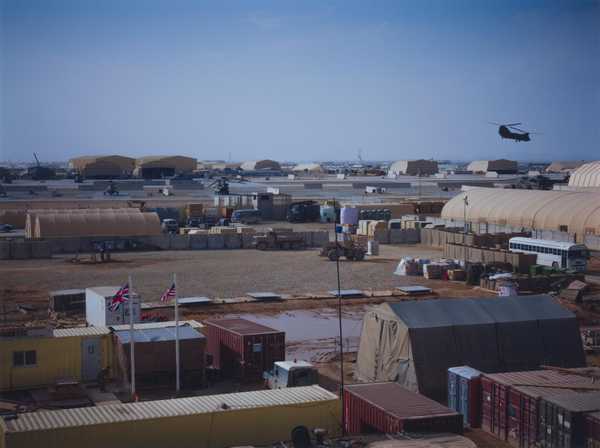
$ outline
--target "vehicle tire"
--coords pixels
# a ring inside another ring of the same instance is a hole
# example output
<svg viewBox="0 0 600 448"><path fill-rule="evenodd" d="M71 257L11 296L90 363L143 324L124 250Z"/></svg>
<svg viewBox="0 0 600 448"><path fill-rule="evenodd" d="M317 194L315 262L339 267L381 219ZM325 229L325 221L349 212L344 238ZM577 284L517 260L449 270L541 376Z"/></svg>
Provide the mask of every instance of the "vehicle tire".
<svg viewBox="0 0 600 448"><path fill-rule="evenodd" d="M291 248L291 246L289 242L283 242L280 247L282 248L280 249L286 250L290 250Z"/></svg>
<svg viewBox="0 0 600 448"><path fill-rule="evenodd" d="M556 270L560 269L559 268L558 262L553 262L552 264L552 268Z"/></svg>
<svg viewBox="0 0 600 448"><path fill-rule="evenodd" d="M330 261L337 261L339 257L339 255L336 249L332 249L328 251L327 256Z"/></svg>
<svg viewBox="0 0 600 448"><path fill-rule="evenodd" d="M267 249L267 243L265 242L258 242L256 245L256 249L259 250L263 251Z"/></svg>
<svg viewBox="0 0 600 448"><path fill-rule="evenodd" d="M365 254L365 252L361 250L356 250L354 254L354 258L356 261L360 261L364 260Z"/></svg>

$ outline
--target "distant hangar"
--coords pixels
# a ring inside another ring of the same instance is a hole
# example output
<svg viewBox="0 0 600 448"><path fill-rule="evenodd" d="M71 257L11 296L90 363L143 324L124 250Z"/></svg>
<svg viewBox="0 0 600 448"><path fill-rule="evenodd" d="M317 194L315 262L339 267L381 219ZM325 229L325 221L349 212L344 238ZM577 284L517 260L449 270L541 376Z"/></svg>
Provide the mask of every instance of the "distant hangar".
<svg viewBox="0 0 600 448"><path fill-rule="evenodd" d="M134 174L147 179L169 177L177 174L190 173L197 169L197 159L190 157L175 155L177 156L150 156L142 157L137 159Z"/></svg>
<svg viewBox="0 0 600 448"><path fill-rule="evenodd" d="M101 155L99 156L83 156L70 159L69 164L70 168L76 171L85 178L90 179L104 179L126 177L130 176L134 170L136 161L132 158L118 155Z"/></svg>
<svg viewBox="0 0 600 448"><path fill-rule="evenodd" d="M473 161L468 165L467 170L475 173L479 173L484 174L490 172L495 172L499 174L516 174L518 171L518 163L515 161L504 159L499 159L495 160L483 160Z"/></svg>
<svg viewBox="0 0 600 448"><path fill-rule="evenodd" d="M388 176L392 177L398 175L408 175L413 176L424 175L432 175L438 173L438 166L437 161L420 159L418 160L400 160L393 163L388 170Z"/></svg>
<svg viewBox="0 0 600 448"><path fill-rule="evenodd" d="M241 170L246 171L256 171L260 170L271 171L280 171L281 169L279 162L273 160L267 159L262 159L264 160L246 161L241 164Z"/></svg>

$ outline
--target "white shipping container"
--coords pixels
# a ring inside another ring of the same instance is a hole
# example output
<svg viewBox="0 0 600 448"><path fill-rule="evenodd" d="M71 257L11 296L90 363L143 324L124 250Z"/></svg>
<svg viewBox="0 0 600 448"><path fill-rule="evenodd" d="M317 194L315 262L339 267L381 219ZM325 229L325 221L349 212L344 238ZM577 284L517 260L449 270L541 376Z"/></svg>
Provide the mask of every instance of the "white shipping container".
<svg viewBox="0 0 600 448"><path fill-rule="evenodd" d="M113 311L109 309L112 299L119 289L119 286L105 286L103 287L96 287L86 288L85 292L86 298L86 322L92 326L105 326L127 324L130 322L129 315L129 303L122 303L117 309ZM133 320L136 324L141 321L141 298L136 294L133 295Z"/></svg>

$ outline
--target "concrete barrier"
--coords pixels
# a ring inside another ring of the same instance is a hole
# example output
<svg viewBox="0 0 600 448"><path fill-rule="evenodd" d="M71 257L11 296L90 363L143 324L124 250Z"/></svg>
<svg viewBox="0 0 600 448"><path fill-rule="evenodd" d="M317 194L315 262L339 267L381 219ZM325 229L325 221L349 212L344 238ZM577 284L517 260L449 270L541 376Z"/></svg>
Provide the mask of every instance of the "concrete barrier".
<svg viewBox="0 0 600 448"><path fill-rule="evenodd" d="M389 244L417 244L420 240L420 231L416 229L390 229L389 232Z"/></svg>
<svg viewBox="0 0 600 448"><path fill-rule="evenodd" d="M7 239L7 241L0 241L0 259L4 260L9 259L10 259L10 243Z"/></svg>
<svg viewBox="0 0 600 448"><path fill-rule="evenodd" d="M321 247L328 243L330 238L329 232L327 231L313 231L311 237L311 247Z"/></svg>
<svg viewBox="0 0 600 448"><path fill-rule="evenodd" d="M148 237L148 244L157 248L161 250L169 250L170 248L170 240L169 235L164 234L166 235L156 235Z"/></svg>
<svg viewBox="0 0 600 448"><path fill-rule="evenodd" d="M308 247L313 247L313 232L309 232L311 231L307 232L301 232L303 236L304 242L304 244Z"/></svg>
<svg viewBox="0 0 600 448"><path fill-rule="evenodd" d="M227 249L241 249L242 245L241 236L240 234L225 234L223 235L224 239L224 247Z"/></svg>
<svg viewBox="0 0 600 448"><path fill-rule="evenodd" d="M195 234L193 235L189 235L190 249L195 250L202 250L207 249L208 245L208 235L204 234Z"/></svg>
<svg viewBox="0 0 600 448"><path fill-rule="evenodd" d="M376 230L374 233L373 238L381 244L389 244L389 230L385 229L379 229L381 230Z"/></svg>
<svg viewBox="0 0 600 448"><path fill-rule="evenodd" d="M171 236L170 234L170 249L173 250L185 250L189 249L190 245L188 236L186 235L176 235L172 234Z"/></svg>
<svg viewBox="0 0 600 448"><path fill-rule="evenodd" d="M245 249L253 249L254 247L254 235L252 234L242 234L241 236L242 248Z"/></svg>
<svg viewBox="0 0 600 448"><path fill-rule="evenodd" d="M10 259L27 259L31 258L31 245L29 241L15 240L10 242Z"/></svg>
<svg viewBox="0 0 600 448"><path fill-rule="evenodd" d="M225 244L223 235L217 234L209 234L208 237L208 241L207 248L211 250L225 249Z"/></svg>
<svg viewBox="0 0 600 448"><path fill-rule="evenodd" d="M48 258L52 258L52 249L49 241L31 241L31 257L37 259Z"/></svg>

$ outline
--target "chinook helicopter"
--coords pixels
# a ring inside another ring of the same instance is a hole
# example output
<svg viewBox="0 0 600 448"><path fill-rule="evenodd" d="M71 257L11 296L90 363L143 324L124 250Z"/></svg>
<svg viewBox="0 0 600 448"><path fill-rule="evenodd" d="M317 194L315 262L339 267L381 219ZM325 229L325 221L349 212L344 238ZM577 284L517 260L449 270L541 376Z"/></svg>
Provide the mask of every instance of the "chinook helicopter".
<svg viewBox="0 0 600 448"><path fill-rule="evenodd" d="M525 130L515 127L523 124L522 123L518 123L502 124L493 122L489 122L489 124L499 126L498 131L499 135L504 139L509 139L513 140L517 142L526 142L531 141L530 134L535 134L537 133L524 131Z"/></svg>

